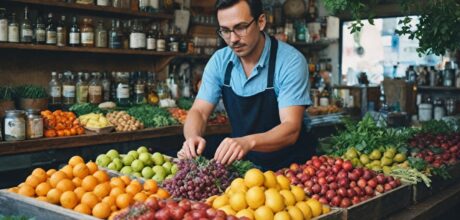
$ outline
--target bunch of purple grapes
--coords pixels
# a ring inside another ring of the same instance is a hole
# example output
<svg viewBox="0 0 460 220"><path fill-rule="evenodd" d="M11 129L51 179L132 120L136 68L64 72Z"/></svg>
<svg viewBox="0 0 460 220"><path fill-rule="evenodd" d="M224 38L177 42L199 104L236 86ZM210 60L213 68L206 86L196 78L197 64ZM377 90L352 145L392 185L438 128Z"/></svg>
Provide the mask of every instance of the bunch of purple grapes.
<svg viewBox="0 0 460 220"><path fill-rule="evenodd" d="M195 201L202 201L214 195L220 194L228 187L231 182L232 178L236 176L237 174L228 170L225 166L213 160L209 160L201 158L197 160L190 159L180 160L178 164L179 170L174 177L163 182L163 186L169 191L173 198L184 198Z"/></svg>

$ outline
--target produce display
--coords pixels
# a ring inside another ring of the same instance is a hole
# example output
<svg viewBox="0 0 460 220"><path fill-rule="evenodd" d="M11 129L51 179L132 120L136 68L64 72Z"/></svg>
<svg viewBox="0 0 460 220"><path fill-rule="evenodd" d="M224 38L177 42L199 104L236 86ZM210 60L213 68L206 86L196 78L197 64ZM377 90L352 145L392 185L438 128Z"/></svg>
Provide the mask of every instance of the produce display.
<svg viewBox="0 0 460 220"><path fill-rule="evenodd" d="M227 124L229 122L228 119L227 114L224 112L214 112L210 117L208 121L208 124L212 124L210 125L217 124Z"/></svg>
<svg viewBox="0 0 460 220"><path fill-rule="evenodd" d="M171 113L172 117L173 117L182 124L184 124L187 116L187 111L183 109L177 108L169 108L169 112Z"/></svg>
<svg viewBox="0 0 460 220"><path fill-rule="evenodd" d="M123 111L115 111L113 112L107 113L106 117L107 117L108 121L115 126L115 130L120 132L127 131L133 131L137 130L142 129L144 128L144 124L128 114L127 112Z"/></svg>
<svg viewBox="0 0 460 220"><path fill-rule="evenodd" d="M110 150L105 154L99 155L96 160L97 165L119 172L125 175L130 175L147 179L152 179L158 182L162 182L166 179L171 178L175 175L178 170L178 166L170 161L169 161L168 157L157 152L151 154L145 146L141 146L136 150L130 150L126 155L121 155L114 149Z"/></svg>
<svg viewBox="0 0 460 220"><path fill-rule="evenodd" d="M112 126L112 125L105 116L101 113L95 114L97 113L91 113L83 115L82 115L78 118L80 122L80 124L84 126L84 127L95 128L102 128L110 126Z"/></svg>
<svg viewBox="0 0 460 220"><path fill-rule="evenodd" d="M89 103L76 103L69 108L69 110L73 112L78 116L80 116L92 113L104 113L104 111L97 106L97 105Z"/></svg>
<svg viewBox="0 0 460 220"><path fill-rule="evenodd" d="M329 114L336 113L340 112L340 108L335 105L330 105L326 106L322 106L314 107L315 106L310 107L307 109L307 113L311 116L324 115Z"/></svg>
<svg viewBox="0 0 460 220"><path fill-rule="evenodd" d="M179 170L175 176L171 179L168 179L162 184L171 194L175 198L184 198L197 201L201 201L214 195L220 194L229 185L231 180L244 174L249 169L253 167L253 164L247 161L238 161L227 167L224 165L219 163L214 160L208 160L202 156L195 159L186 159L178 161L178 166Z"/></svg>
<svg viewBox="0 0 460 220"><path fill-rule="evenodd" d="M154 107L150 105L144 104L146 105L141 105L132 107L128 109L127 113L140 121L144 124L144 126L149 128L152 127L156 128L157 127L162 127L174 125L178 124L178 123L170 114L166 109L157 107Z"/></svg>
<svg viewBox="0 0 460 220"><path fill-rule="evenodd" d="M321 204L317 199L307 198L303 189L294 185L285 177L281 175L277 175L272 171L263 172L255 168L247 171L243 178L234 179L223 195L211 197L207 202L211 203L213 208L221 210L230 215L234 215L237 217L245 217L258 220L267 219L309 219L330 212L329 206Z"/></svg>
<svg viewBox="0 0 460 220"><path fill-rule="evenodd" d="M68 160L68 164L59 170L51 169L47 171L38 167L28 176L24 182L15 187L10 188L9 191L28 197L33 197L41 201L45 201L54 204L85 214L92 215L99 218L105 218L109 217L111 213L127 207L137 201L142 202L151 197L156 197L164 199L169 198L169 193L165 190L158 187L157 183L153 180L146 181L143 185L139 182L131 179L126 176L118 177L110 177L105 171L99 170L97 164L93 162L89 162L85 163L83 159L77 155Z"/></svg>
<svg viewBox="0 0 460 220"><path fill-rule="evenodd" d="M303 188L307 195L312 197L324 204L328 204L335 207L341 207L345 208L350 206L367 200L381 193L387 192L401 185L400 180L383 174L379 174L372 170L365 168L353 168L352 162L341 158L336 158L324 156L314 156L312 159L301 165L297 164L293 164L289 167L276 172L280 175L284 175L290 180L293 185Z"/></svg>
<svg viewBox="0 0 460 220"><path fill-rule="evenodd" d="M66 112L61 110L57 110L53 112L49 111L50 110L46 110L41 112L41 116L43 117L44 125L44 137L68 136L79 135L84 134L84 128L80 124L73 112Z"/></svg>
<svg viewBox="0 0 460 220"><path fill-rule="evenodd" d="M438 168L444 165L451 165L457 162L458 158L460 158L460 133L446 134L438 134L436 135L424 133L420 133L409 140L409 144L412 148L412 156L423 159L425 161L435 168Z"/></svg>
<svg viewBox="0 0 460 220"><path fill-rule="evenodd" d="M363 153L359 153L354 147L350 147L342 157L352 162L353 167L365 167L373 170L378 172L383 171L383 173L387 175L391 173L392 170L401 167L406 168L410 165L407 159L406 153L399 152L393 147L389 147L385 149L374 149L370 154Z"/></svg>

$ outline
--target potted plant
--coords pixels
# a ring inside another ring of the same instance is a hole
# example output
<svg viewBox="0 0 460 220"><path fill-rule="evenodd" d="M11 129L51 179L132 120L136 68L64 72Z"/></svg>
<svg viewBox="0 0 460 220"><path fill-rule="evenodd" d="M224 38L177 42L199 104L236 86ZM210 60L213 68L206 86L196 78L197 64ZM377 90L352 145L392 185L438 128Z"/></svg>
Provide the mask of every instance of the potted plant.
<svg viewBox="0 0 460 220"><path fill-rule="evenodd" d="M19 108L24 110L27 109L38 109L43 110L47 109L48 105L48 95L46 90L44 87L35 85L24 85L16 88L16 94L18 98L19 104Z"/></svg>
<svg viewBox="0 0 460 220"><path fill-rule="evenodd" d="M13 95L14 89L9 86L0 86L0 118L4 117L5 115L5 111L15 109L14 101L13 100Z"/></svg>

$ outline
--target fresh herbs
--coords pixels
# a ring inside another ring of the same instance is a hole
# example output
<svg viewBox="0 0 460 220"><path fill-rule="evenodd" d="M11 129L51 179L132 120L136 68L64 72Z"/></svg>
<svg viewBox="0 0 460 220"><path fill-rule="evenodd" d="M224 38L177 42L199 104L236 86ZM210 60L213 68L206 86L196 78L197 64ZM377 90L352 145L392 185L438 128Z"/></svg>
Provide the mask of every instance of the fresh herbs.
<svg viewBox="0 0 460 220"><path fill-rule="evenodd" d="M191 108L193 104L193 99L189 98L186 98L183 97L179 98L177 102L177 106L182 109L187 110L191 109Z"/></svg>
<svg viewBox="0 0 460 220"><path fill-rule="evenodd" d="M437 134L449 134L456 131L458 128L458 122L448 122L441 120L431 120L426 122L422 122L422 126L420 130L419 129L419 133L428 133L436 135Z"/></svg>
<svg viewBox="0 0 460 220"><path fill-rule="evenodd" d="M255 168L255 166L252 162L245 160L236 160L231 164L229 169L233 172L239 173L237 174L240 176L244 176L245 173L249 170L253 168Z"/></svg>
<svg viewBox="0 0 460 220"><path fill-rule="evenodd" d="M135 106L128 109L128 114L134 117L139 120L143 123L145 127L162 127L174 125L178 124L177 120L173 118L167 110L163 108L155 107L148 105L138 105L140 106Z"/></svg>
<svg viewBox="0 0 460 220"><path fill-rule="evenodd" d="M78 116L79 116L91 113L104 113L104 111L97 106L93 104L87 103L78 103L73 105L68 109L73 112Z"/></svg>
<svg viewBox="0 0 460 220"><path fill-rule="evenodd" d="M33 85L24 85L16 88L16 93L19 98L38 99L48 98L48 94L45 88L41 86Z"/></svg>

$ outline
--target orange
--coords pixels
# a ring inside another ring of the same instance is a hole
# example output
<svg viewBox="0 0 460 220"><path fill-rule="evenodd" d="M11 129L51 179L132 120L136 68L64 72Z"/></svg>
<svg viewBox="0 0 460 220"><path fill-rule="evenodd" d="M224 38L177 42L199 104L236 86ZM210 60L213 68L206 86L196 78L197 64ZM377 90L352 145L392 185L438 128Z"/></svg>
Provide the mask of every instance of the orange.
<svg viewBox="0 0 460 220"><path fill-rule="evenodd" d="M135 194L134 199L133 197L134 200L139 202L143 202L148 198L146 194L142 192L138 192L140 193Z"/></svg>
<svg viewBox="0 0 460 220"><path fill-rule="evenodd" d="M68 162L69 165L76 166L77 164L84 163L84 161L82 157L78 156L74 156L70 158Z"/></svg>
<svg viewBox="0 0 460 220"><path fill-rule="evenodd" d="M125 190L126 192L131 194L133 196L137 194L139 191L140 193L140 190L136 184L131 184L127 186Z"/></svg>
<svg viewBox="0 0 460 220"><path fill-rule="evenodd" d="M75 192L71 191L66 191L61 195L60 200L61 206L65 208L72 209L78 204L79 200Z"/></svg>
<svg viewBox="0 0 460 220"><path fill-rule="evenodd" d="M116 204L118 208L122 209L127 207L133 203L132 195L128 193L123 193L125 194L118 195L116 199Z"/></svg>
<svg viewBox="0 0 460 220"><path fill-rule="evenodd" d="M118 187L125 188L125 183L121 178L117 177L113 177L110 181L110 184L112 188L114 187Z"/></svg>
<svg viewBox="0 0 460 220"><path fill-rule="evenodd" d="M88 167L83 163L81 163L74 166L72 172L73 176L78 177L82 179L90 174L90 171Z"/></svg>
<svg viewBox="0 0 460 220"><path fill-rule="evenodd" d="M77 187L74 191L79 199L81 200L82 196L87 192L81 187Z"/></svg>
<svg viewBox="0 0 460 220"><path fill-rule="evenodd" d="M79 204L73 209L76 211L83 214L91 215L91 209L88 205L84 204Z"/></svg>
<svg viewBox="0 0 460 220"><path fill-rule="evenodd" d="M47 177L48 177L45 170L41 168L37 168L33 170L32 175L38 178L40 182L42 182L46 181Z"/></svg>
<svg viewBox="0 0 460 220"><path fill-rule="evenodd" d="M9 192L18 193L19 187L12 187L8 189Z"/></svg>
<svg viewBox="0 0 460 220"><path fill-rule="evenodd" d="M81 203L84 204L88 205L91 209L92 208L99 202L99 198L92 192L87 192L85 193L84 193L81 199Z"/></svg>
<svg viewBox="0 0 460 220"><path fill-rule="evenodd" d="M158 189L157 181L149 179L151 180L146 180L143 186L143 189L151 193L156 193Z"/></svg>
<svg viewBox="0 0 460 220"><path fill-rule="evenodd" d="M65 166L59 170L63 172L66 174L67 178L72 179L73 177L73 166L71 165L67 165Z"/></svg>
<svg viewBox="0 0 460 220"><path fill-rule="evenodd" d="M51 185L49 183L43 182L39 184L35 189L35 193L39 196L46 196L48 192L51 188Z"/></svg>
<svg viewBox="0 0 460 220"><path fill-rule="evenodd" d="M116 187L112 188L112 189L110 193L110 196L118 197L117 196L122 194L126 192L125 191L124 188Z"/></svg>
<svg viewBox="0 0 460 220"><path fill-rule="evenodd" d="M109 205L105 203L98 203L93 207L92 212L93 216L97 217L98 218L104 219L108 218L111 213L111 209Z"/></svg>
<svg viewBox="0 0 460 220"><path fill-rule="evenodd" d="M97 185L94 189L93 192L101 199L108 195L110 193L111 189L110 184L107 182Z"/></svg>
<svg viewBox="0 0 460 220"><path fill-rule="evenodd" d="M60 171L56 171L55 173L51 175L50 179L50 183L52 187L56 187L57 183L63 179L66 179L67 177L67 176L64 172Z"/></svg>
<svg viewBox="0 0 460 220"><path fill-rule="evenodd" d="M31 175L27 177L25 183L26 184L34 188L39 184L42 182L38 177Z"/></svg>
<svg viewBox="0 0 460 220"><path fill-rule="evenodd" d="M131 180L128 176L121 176L120 179L124 181L125 185L126 185L130 184Z"/></svg>
<svg viewBox="0 0 460 220"><path fill-rule="evenodd" d="M19 184L18 187L21 187L25 185L25 183L23 182Z"/></svg>
<svg viewBox="0 0 460 220"><path fill-rule="evenodd" d="M90 174L94 174L97 170L98 172L98 167L96 163L91 161L89 162L87 162L86 165L89 169L90 170Z"/></svg>
<svg viewBox="0 0 460 220"><path fill-rule="evenodd" d="M56 188L62 191L63 192L69 191L73 191L75 188L75 187L72 181L68 179L64 179L60 181L59 181L55 188Z"/></svg>
<svg viewBox="0 0 460 220"><path fill-rule="evenodd" d="M47 197L43 196L40 196L35 199L42 201L47 202L48 202L48 201Z"/></svg>
<svg viewBox="0 0 460 220"><path fill-rule="evenodd" d="M77 187L81 186L82 180L81 178L75 177L72 179L73 184Z"/></svg>
<svg viewBox="0 0 460 220"><path fill-rule="evenodd" d="M58 190L60 189L53 189L49 190L47 194L47 198L50 203L57 204L60 202L60 198L62 194L62 191Z"/></svg>
<svg viewBox="0 0 460 220"><path fill-rule="evenodd" d="M103 198L102 201L104 203L108 204L110 206L115 205L116 201L116 197L112 196L107 196Z"/></svg>
<svg viewBox="0 0 460 220"><path fill-rule="evenodd" d="M138 191L141 191L143 188L142 184L137 180L132 180L129 185L133 185L137 190L138 188Z"/></svg>
<svg viewBox="0 0 460 220"><path fill-rule="evenodd" d="M158 189L157 193L155 194L157 194L159 198L164 199L169 198L170 196L169 192L164 189L160 188L161 189Z"/></svg>
<svg viewBox="0 0 460 220"><path fill-rule="evenodd" d="M19 188L18 193L18 194L23 195L29 197L34 197L35 193L35 191L33 187L27 184L25 184Z"/></svg>
<svg viewBox="0 0 460 220"><path fill-rule="evenodd" d="M97 171L92 175L97 178L100 183L108 182L110 178L108 174L105 171L99 170Z"/></svg>
<svg viewBox="0 0 460 220"><path fill-rule="evenodd" d="M85 190L89 192L90 190L91 192L98 183L98 180L93 176L91 175L89 175L85 177L82 181L82 185L81 185Z"/></svg>
<svg viewBox="0 0 460 220"><path fill-rule="evenodd" d="M48 177L49 177L57 171L54 169L49 169L46 173Z"/></svg>

